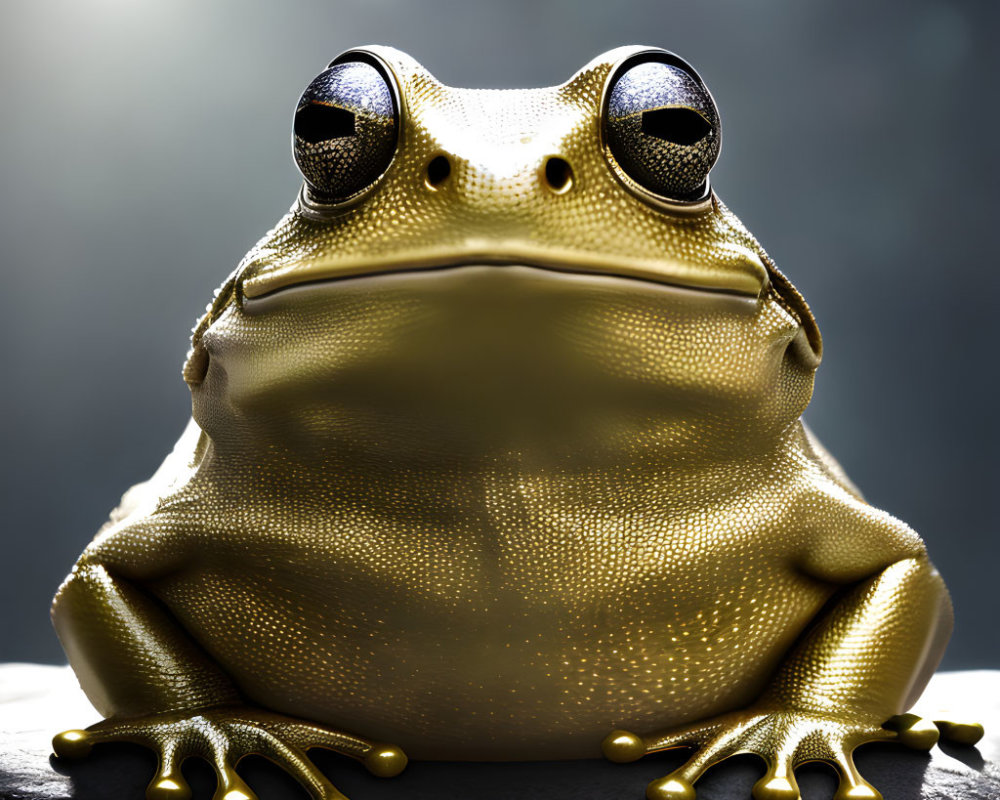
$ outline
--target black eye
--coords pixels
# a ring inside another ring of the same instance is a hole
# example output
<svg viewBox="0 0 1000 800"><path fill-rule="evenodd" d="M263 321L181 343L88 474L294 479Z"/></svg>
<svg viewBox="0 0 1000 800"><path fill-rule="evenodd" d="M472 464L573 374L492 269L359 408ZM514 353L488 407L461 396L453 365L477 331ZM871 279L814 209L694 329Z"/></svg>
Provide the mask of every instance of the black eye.
<svg viewBox="0 0 1000 800"><path fill-rule="evenodd" d="M299 100L294 119L293 148L295 160L315 199L320 202L333 203L347 199L368 187L386 170L395 153L398 133L398 114L394 93L384 73L368 62L354 61L333 65L318 75L309 85Z"/></svg>
<svg viewBox="0 0 1000 800"><path fill-rule="evenodd" d="M665 53L663 57L645 54L642 61L626 63L613 80L607 96L605 115L605 136L613 164L643 188L668 200L691 201L703 198L707 193L707 177L718 156L721 142L721 130L717 109L706 87L694 73L679 63L673 63Z"/></svg>

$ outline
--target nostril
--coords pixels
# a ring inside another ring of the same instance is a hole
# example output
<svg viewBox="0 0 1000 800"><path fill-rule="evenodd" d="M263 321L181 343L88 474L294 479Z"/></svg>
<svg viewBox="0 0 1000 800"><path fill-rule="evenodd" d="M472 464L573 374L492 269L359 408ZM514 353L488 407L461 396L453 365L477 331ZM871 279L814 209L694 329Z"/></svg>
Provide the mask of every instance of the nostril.
<svg viewBox="0 0 1000 800"><path fill-rule="evenodd" d="M451 170L451 165L449 159L444 155L438 155L431 160L427 166L426 183L429 188L435 189L439 186L449 177Z"/></svg>
<svg viewBox="0 0 1000 800"><path fill-rule="evenodd" d="M574 178L573 171L570 165L565 159L558 157L549 157L545 162L543 175L545 183L551 190L557 194L561 194L567 191L572 187Z"/></svg>

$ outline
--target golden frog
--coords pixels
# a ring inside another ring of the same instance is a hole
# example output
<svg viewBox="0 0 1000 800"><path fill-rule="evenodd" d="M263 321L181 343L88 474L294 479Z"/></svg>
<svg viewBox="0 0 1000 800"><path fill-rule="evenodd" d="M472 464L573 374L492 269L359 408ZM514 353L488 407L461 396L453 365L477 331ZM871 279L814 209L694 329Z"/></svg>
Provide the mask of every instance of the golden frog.
<svg viewBox="0 0 1000 800"><path fill-rule="evenodd" d="M382 46L343 54L308 86L295 113L293 147L305 184L291 211L246 255L195 329L184 374L192 393L193 419L173 452L150 480L131 489L60 588L52 611L56 629L87 695L107 721L55 737L57 755L84 756L95 741L130 740L150 746L160 755L149 798L187 797L179 763L192 754L210 760L219 775L218 798L253 796L233 767L247 753L261 754L286 768L317 798L342 797L305 755L314 745L354 756L387 777L418 759L525 760L605 756L621 762L677 745L696 748L686 765L648 787L649 798L690 798L703 770L734 753L756 752L768 762L756 798L797 797L794 766L809 759L831 762L842 774L839 798L877 798L851 762L856 745L885 738L931 747L940 733L970 742L982 729L905 715L937 665L952 626L949 597L915 532L866 501L800 421L820 358L820 335L806 303L708 185L721 140L718 112L704 82L686 62L662 50L626 46L601 55L558 88L484 92L443 86L409 56Z"/></svg>

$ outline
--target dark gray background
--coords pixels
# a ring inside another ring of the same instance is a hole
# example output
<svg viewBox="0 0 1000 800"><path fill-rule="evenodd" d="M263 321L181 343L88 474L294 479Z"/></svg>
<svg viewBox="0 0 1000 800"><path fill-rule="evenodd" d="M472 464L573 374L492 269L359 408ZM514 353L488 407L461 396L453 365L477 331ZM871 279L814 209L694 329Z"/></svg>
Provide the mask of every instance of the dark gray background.
<svg viewBox="0 0 1000 800"><path fill-rule="evenodd" d="M300 91L331 57L351 45L382 41L403 48L448 84L492 87L549 85L561 82L593 56L619 44L636 42L673 48L700 69L722 110L725 146L713 179L716 190L757 235L815 308L828 349L807 419L872 500L920 530L955 597L958 627L944 663L952 668L1000 665L997 631L998 489L994 313L999 283L993 235L998 223L997 56L1000 3L853 0L736 2L425 2L378 0L333 3L7 0L0 11L0 330L3 344L0 459L0 659L57 662L63 658L47 619L48 599L125 487L151 473L183 428L189 399L179 371L191 324L237 260L289 207L299 182L289 151L290 116Z"/></svg>

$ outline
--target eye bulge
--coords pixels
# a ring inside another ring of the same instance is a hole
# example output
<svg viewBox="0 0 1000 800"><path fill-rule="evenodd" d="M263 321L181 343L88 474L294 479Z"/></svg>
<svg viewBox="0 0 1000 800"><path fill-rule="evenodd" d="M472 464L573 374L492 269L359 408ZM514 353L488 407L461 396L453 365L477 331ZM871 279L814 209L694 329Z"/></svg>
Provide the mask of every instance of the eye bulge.
<svg viewBox="0 0 1000 800"><path fill-rule="evenodd" d="M616 77L608 95L605 119L606 142L614 164L641 187L668 200L693 201L706 196L708 175L718 156L721 144L721 128L717 108L707 89L697 76L678 65L654 59L625 66Z"/></svg>
<svg viewBox="0 0 1000 800"><path fill-rule="evenodd" d="M315 200L322 203L342 202L359 193L375 182L391 162L397 146L398 130L398 111L393 90L380 70L367 62L350 61L332 65L318 75L304 91L296 107L292 140L295 161Z"/></svg>

